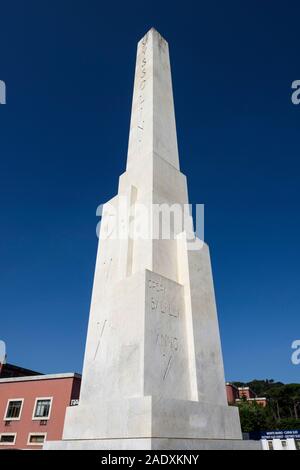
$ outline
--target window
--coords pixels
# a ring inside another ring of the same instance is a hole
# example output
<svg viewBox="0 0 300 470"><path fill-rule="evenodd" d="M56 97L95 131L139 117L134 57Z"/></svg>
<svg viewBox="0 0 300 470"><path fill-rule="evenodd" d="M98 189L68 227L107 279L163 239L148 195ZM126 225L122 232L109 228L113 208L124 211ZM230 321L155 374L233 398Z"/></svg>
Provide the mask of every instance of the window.
<svg viewBox="0 0 300 470"><path fill-rule="evenodd" d="M281 442L283 450L288 450L287 441L283 440Z"/></svg>
<svg viewBox="0 0 300 470"><path fill-rule="evenodd" d="M23 405L23 399L14 399L8 401L5 415L4 419L8 421L14 420L18 420L20 419Z"/></svg>
<svg viewBox="0 0 300 470"><path fill-rule="evenodd" d="M50 415L52 402L52 398L37 398L36 401L34 410L33 419L37 419L42 420L49 419Z"/></svg>
<svg viewBox="0 0 300 470"><path fill-rule="evenodd" d="M28 440L27 445L42 445L45 441L46 437L46 433L30 433L28 437Z"/></svg>
<svg viewBox="0 0 300 470"><path fill-rule="evenodd" d="M269 450L273 451L274 450L273 441L271 440L269 440L268 443Z"/></svg>
<svg viewBox="0 0 300 470"><path fill-rule="evenodd" d="M5 434L0 434L0 445L14 445L15 443L16 437L16 433L11 434L7 434L3 433Z"/></svg>

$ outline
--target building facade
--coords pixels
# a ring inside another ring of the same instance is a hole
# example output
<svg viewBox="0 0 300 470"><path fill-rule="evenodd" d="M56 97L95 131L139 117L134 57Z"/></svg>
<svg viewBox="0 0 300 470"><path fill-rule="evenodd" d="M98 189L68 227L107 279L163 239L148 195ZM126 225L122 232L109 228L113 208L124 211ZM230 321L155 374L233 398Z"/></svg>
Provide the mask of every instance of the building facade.
<svg viewBox="0 0 300 470"><path fill-rule="evenodd" d="M274 431L267 431L259 433L259 438L261 439L262 445L263 450L269 451L276 450L290 450L288 451L300 450L300 430L276 430Z"/></svg>
<svg viewBox="0 0 300 470"><path fill-rule="evenodd" d="M248 402L254 402L264 407L268 406L267 405L267 398L263 397L257 397L257 396L250 387L238 387L231 383L226 383L227 402L231 405L236 405L240 402L244 400Z"/></svg>
<svg viewBox="0 0 300 470"><path fill-rule="evenodd" d="M61 439L63 430L66 408L78 403L80 389L81 375L72 373L65 374L37 375L18 377L0 378L0 449L41 449L45 440L57 440Z"/></svg>

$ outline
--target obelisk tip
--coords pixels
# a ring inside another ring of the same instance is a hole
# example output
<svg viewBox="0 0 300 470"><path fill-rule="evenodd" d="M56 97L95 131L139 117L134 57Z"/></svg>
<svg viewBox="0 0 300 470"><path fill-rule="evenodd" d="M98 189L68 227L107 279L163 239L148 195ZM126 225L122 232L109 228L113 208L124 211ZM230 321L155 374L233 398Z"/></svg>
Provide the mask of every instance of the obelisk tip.
<svg viewBox="0 0 300 470"><path fill-rule="evenodd" d="M152 27L146 32L145 36L149 34L153 35L154 37L155 35L161 38L165 41L167 42L166 40L160 33L156 28Z"/></svg>

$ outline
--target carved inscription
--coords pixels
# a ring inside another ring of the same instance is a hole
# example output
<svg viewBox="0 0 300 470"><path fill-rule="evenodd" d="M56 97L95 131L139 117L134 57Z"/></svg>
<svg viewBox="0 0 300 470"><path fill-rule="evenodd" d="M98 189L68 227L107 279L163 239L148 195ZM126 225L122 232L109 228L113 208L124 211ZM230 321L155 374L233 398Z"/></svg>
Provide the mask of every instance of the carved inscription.
<svg viewBox="0 0 300 470"><path fill-rule="evenodd" d="M170 356L165 370L163 376L163 380L165 380L168 374L171 367L171 363L172 363L173 356Z"/></svg>
<svg viewBox="0 0 300 470"><path fill-rule="evenodd" d="M161 293L166 293L166 289L163 284L159 281L153 279L149 279L148 284L149 289L153 289L154 292Z"/></svg>
<svg viewBox="0 0 300 470"><path fill-rule="evenodd" d="M180 312L176 305L170 302L166 298L166 288L161 282L156 280L150 279L148 282L148 286L151 291L155 294L151 296L151 308L154 312L158 310L161 314L171 316L169 317L179 318ZM158 297L155 293L160 294Z"/></svg>
<svg viewBox="0 0 300 470"><path fill-rule="evenodd" d="M144 114L143 110L144 110L145 97L144 90L146 85L147 75L147 69L146 71L147 61L146 56L147 46L148 34L142 39L141 54L141 64L139 87L139 93L138 102L139 106L138 111L138 124L137 128L138 134L138 142L142 142L143 135L144 129Z"/></svg>
<svg viewBox="0 0 300 470"><path fill-rule="evenodd" d="M97 345L94 356L94 360L96 359L100 345L102 336L103 336L104 331L107 321L107 319L105 319L101 326L100 322L97 322L97 328L100 334L99 333L99 338L97 344Z"/></svg>
<svg viewBox="0 0 300 470"><path fill-rule="evenodd" d="M159 310L161 314L164 314L170 316L170 317L179 318L179 310L173 305L167 301L163 300L158 300L153 297L151 299L151 309L157 311L155 310Z"/></svg>
<svg viewBox="0 0 300 470"><path fill-rule="evenodd" d="M153 278L148 279L149 302L151 311L155 316L156 329L155 336L155 342L161 356L162 376L162 380L165 381L169 374L171 368L173 368L176 361L174 362L180 346L180 335L178 336L175 332L179 332L180 324L178 323L180 316L180 309L174 297L174 291L172 290L168 293L168 284L161 279ZM169 331L165 330L169 327ZM157 325L157 321L160 323Z"/></svg>
<svg viewBox="0 0 300 470"><path fill-rule="evenodd" d="M179 346L179 342L177 337L173 337L166 334L158 333L157 332L156 343L157 344L159 344L162 348L169 349L172 351L176 352L177 351Z"/></svg>

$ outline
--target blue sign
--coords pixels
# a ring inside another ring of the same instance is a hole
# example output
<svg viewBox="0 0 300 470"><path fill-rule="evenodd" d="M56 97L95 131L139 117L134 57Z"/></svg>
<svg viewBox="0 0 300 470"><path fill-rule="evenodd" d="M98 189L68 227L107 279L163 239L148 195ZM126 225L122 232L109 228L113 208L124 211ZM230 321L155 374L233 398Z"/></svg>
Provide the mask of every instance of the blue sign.
<svg viewBox="0 0 300 470"><path fill-rule="evenodd" d="M279 439L300 438L300 430L277 430L273 431L262 431L260 434L260 438L263 439Z"/></svg>

